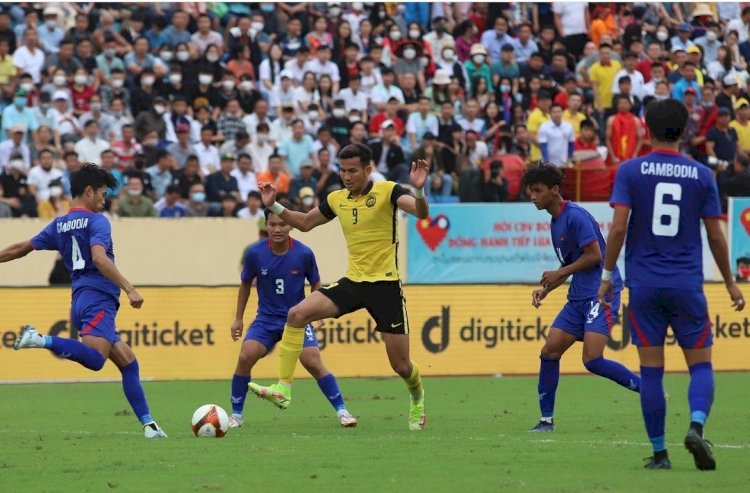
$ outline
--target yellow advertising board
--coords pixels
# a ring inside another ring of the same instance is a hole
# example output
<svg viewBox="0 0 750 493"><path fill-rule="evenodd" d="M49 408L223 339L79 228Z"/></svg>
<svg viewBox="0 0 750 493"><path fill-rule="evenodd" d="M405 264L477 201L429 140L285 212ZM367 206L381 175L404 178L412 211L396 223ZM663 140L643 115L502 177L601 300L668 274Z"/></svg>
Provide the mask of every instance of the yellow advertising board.
<svg viewBox="0 0 750 493"><path fill-rule="evenodd" d="M538 369L538 354L549 326L564 302L565 289L553 293L538 311L530 305L532 286L504 285L500 286L404 286L411 329L412 358L419 363L424 375L492 375L535 374ZM159 287L140 290L146 301L141 311L129 308L124 297L117 324L122 338L132 346L138 356L143 377L161 380L182 379L229 379L233 371L240 345L231 340L229 328L233 320L236 287ZM1 288L0 293L0 382L108 379L119 379L119 372L110 363L99 373L91 372L74 363L62 360L45 350L12 351L12 346L21 327L29 322L44 333L71 336L68 318L70 291L62 288ZM365 310L334 320L328 320L318 336L325 363L337 376L390 376L391 372L381 339ZM750 313L732 312L723 284L706 285L714 334L714 367L718 370L750 370ZM614 327L606 355L637 371L638 362L627 324ZM580 345L575 345L563 359L561 368L564 373L583 373ZM686 371L680 349L670 337L667 349L667 370ZM273 354L260 362L253 373L253 378L276 378L277 357ZM256 297L252 295L245 322L252 322ZM626 291L623 295L623 308L628 309ZM297 377L303 377L304 371L300 366Z"/></svg>

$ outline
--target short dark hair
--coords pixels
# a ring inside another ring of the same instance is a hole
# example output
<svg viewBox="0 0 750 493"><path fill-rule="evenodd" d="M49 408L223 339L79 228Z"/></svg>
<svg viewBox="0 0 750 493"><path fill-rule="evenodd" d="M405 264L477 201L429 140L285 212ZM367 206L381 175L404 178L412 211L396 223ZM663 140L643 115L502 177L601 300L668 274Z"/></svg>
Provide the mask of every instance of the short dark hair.
<svg viewBox="0 0 750 493"><path fill-rule="evenodd" d="M181 193L180 188L176 185L168 185L166 189L165 194L179 194Z"/></svg>
<svg viewBox="0 0 750 493"><path fill-rule="evenodd" d="M48 154L47 153L54 156L54 154L52 150L48 148L43 148L38 152L38 156L40 157L44 154Z"/></svg>
<svg viewBox="0 0 750 493"><path fill-rule="evenodd" d="M259 200L262 200L262 196L259 191L255 190L250 190L252 191L248 192L246 199L255 198Z"/></svg>
<svg viewBox="0 0 750 493"><path fill-rule="evenodd" d="M372 159L372 152L369 146L362 144L357 143L353 144L349 144L340 150L338 157L339 160L355 158L359 157L360 163L363 167L368 166Z"/></svg>
<svg viewBox="0 0 750 493"><path fill-rule="evenodd" d="M684 104L675 99L670 98L665 100L655 100L648 105L645 118L647 126L653 139L663 142L677 142L683 134L688 120L688 111Z"/></svg>
<svg viewBox="0 0 750 493"><path fill-rule="evenodd" d="M596 128L593 121L591 119L587 118L585 120L581 121L580 125L580 129L588 128L593 130Z"/></svg>
<svg viewBox="0 0 750 493"><path fill-rule="evenodd" d="M530 165L527 169L524 175L523 180L524 187L530 187L540 183L550 188L554 187L556 185L561 187L563 180L563 173L560 167L547 161L541 160Z"/></svg>
<svg viewBox="0 0 750 493"><path fill-rule="evenodd" d="M95 191L103 186L113 189L117 187L117 181L110 172L93 163L84 163L80 168L72 173L70 177L70 185L71 193L74 198L82 196L86 189L91 186Z"/></svg>

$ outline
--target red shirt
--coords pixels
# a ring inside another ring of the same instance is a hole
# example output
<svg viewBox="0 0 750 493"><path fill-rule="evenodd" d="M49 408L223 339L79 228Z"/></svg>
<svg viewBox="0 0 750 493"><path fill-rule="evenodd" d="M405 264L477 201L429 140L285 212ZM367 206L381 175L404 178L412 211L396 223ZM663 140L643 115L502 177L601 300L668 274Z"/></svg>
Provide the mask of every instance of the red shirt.
<svg viewBox="0 0 750 493"><path fill-rule="evenodd" d="M566 91L559 91L557 95L554 98L554 103L558 104L564 109L562 110L567 110L568 108L568 99L569 97Z"/></svg>
<svg viewBox="0 0 750 493"><path fill-rule="evenodd" d="M649 83L652 77L651 73L652 69L651 65L653 62L647 58L637 64L636 69L638 71L643 75L645 83ZM662 62L663 67L666 75L670 73L669 67L666 63Z"/></svg>
<svg viewBox="0 0 750 493"><path fill-rule="evenodd" d="M384 112L381 112L372 117L370 121L369 130L370 134L378 134L380 131L382 123L388 119L388 118ZM396 127L396 131L399 136L404 136L404 123L397 115L390 119L393 121Z"/></svg>
<svg viewBox="0 0 750 493"><path fill-rule="evenodd" d="M586 143L580 136L575 140L574 147L575 151L587 150L591 150L596 151L597 149L597 143L595 138L590 143Z"/></svg>
<svg viewBox="0 0 750 493"><path fill-rule="evenodd" d="M93 86L86 86L83 91L80 92L76 91L75 87L71 84L70 89L73 101L74 108L74 112L79 113L84 113L90 110L89 104L91 97L97 92Z"/></svg>

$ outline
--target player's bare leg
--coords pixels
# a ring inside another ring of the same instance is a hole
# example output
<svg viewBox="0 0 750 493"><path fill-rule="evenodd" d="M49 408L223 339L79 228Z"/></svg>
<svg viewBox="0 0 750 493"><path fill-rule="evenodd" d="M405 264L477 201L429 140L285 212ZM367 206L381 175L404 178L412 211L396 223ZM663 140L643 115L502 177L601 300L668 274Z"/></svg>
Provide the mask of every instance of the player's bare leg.
<svg viewBox="0 0 750 493"><path fill-rule="evenodd" d="M669 460L664 438L665 432L666 401L663 389L664 361L664 346L650 346L648 347L638 347L638 351L641 368L641 407L647 433L652 444L654 454L645 467L649 469L671 469L671 464Z"/></svg>
<svg viewBox="0 0 750 493"><path fill-rule="evenodd" d="M607 335L595 332L587 332L584 334L583 361L584 365L588 371L603 377L607 378L632 391L639 392L641 380L639 376L633 373L620 363L607 359L603 357L604 350L609 339Z"/></svg>
<svg viewBox="0 0 750 493"><path fill-rule="evenodd" d="M139 373L139 365L135 355L130 347L121 340L110 347L108 354L109 359L118 367L122 375L122 384L124 393L134 412L143 426L145 438L167 438L166 434L158 425L151 416L146 397L141 384ZM99 339L107 343L105 339L91 336L84 336L84 342L88 339ZM101 346L100 342L91 340L91 343L97 346Z"/></svg>
<svg viewBox="0 0 750 493"><path fill-rule="evenodd" d="M714 395L714 379L711 361L711 347L695 349L682 349L690 372L690 381L688 393L691 415L690 427L684 442L687 449L693 455L696 467L700 470L716 470L716 462L709 447L710 443L703 438L703 428L710 411Z"/></svg>
<svg viewBox="0 0 750 493"><path fill-rule="evenodd" d="M358 421L347 409L345 405L342 393L340 391L336 380L332 373L326 368L322 360L320 351L318 347L308 347L304 348L300 356L300 361L303 366L317 382L322 392L332 405L336 411L337 417L342 427L348 428L357 426Z"/></svg>
<svg viewBox="0 0 750 493"><path fill-rule="evenodd" d="M319 292L315 291L290 310L279 347L279 383L266 387L260 386L251 381L248 388L258 396L272 403L283 410L289 406L291 399L291 389L297 362L303 349L305 326L311 322L338 316L339 310L329 298Z"/></svg>
<svg viewBox="0 0 750 493"><path fill-rule="evenodd" d="M243 426L243 411L245 399L250 381L251 372L256 363L267 354L266 346L255 340L248 339L243 341L232 381L231 397L232 413L229 419L229 428L237 428Z"/></svg>
<svg viewBox="0 0 750 493"><path fill-rule="evenodd" d="M426 418L424 400L424 390L418 366L414 362L410 360L409 351L409 338L408 334L402 334L382 333L383 340L385 344L389 362L392 368L405 382L409 390L411 398L410 402L409 425L410 430L415 431L422 430L426 424Z"/></svg>
<svg viewBox="0 0 750 493"><path fill-rule="evenodd" d="M533 432L549 432L554 431L554 422L553 417L556 393L559 380L559 363L562 356L577 340L575 336L558 328L553 327L549 331L544 345L540 354L540 367L538 383L538 392L541 415L539 423L528 431Z"/></svg>

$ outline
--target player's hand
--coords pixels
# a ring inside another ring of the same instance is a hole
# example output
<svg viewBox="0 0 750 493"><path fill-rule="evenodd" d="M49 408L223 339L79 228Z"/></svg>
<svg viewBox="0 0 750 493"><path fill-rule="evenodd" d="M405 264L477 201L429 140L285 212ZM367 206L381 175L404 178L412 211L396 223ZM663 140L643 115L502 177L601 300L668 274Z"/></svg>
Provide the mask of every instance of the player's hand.
<svg viewBox="0 0 750 493"><path fill-rule="evenodd" d="M415 162L412 162L410 174L410 179L412 186L418 189L423 188L428 177L430 168L429 163L425 160L419 160Z"/></svg>
<svg viewBox="0 0 750 493"><path fill-rule="evenodd" d="M145 299L134 289L132 291L127 293L127 294L131 307L138 309L140 309Z"/></svg>
<svg viewBox="0 0 750 493"><path fill-rule="evenodd" d="M611 305L607 298L612 299L612 282L608 281L602 280L598 292L597 297L600 304L605 307L611 307Z"/></svg>
<svg viewBox="0 0 750 493"><path fill-rule="evenodd" d="M260 182L258 186L262 198L262 202L265 207L269 207L275 203L276 199L276 188L274 184L266 182Z"/></svg>
<svg viewBox="0 0 750 493"><path fill-rule="evenodd" d="M230 330L233 341L237 341L241 337L244 327L244 323L242 319L237 319L231 324Z"/></svg>
<svg viewBox="0 0 750 493"><path fill-rule="evenodd" d="M564 276L561 275L558 270L553 271L544 271L540 283L544 288L549 288L555 285L561 281Z"/></svg>
<svg viewBox="0 0 750 493"><path fill-rule="evenodd" d="M548 293L545 288L541 288L533 291L532 294L532 304L535 308L539 308L541 305L541 301L546 297Z"/></svg>
<svg viewBox="0 0 750 493"><path fill-rule="evenodd" d="M731 285L727 286L727 289L733 302L732 306L735 308L735 311L742 311L745 307L745 302L743 294L740 289L736 283L732 283Z"/></svg>

